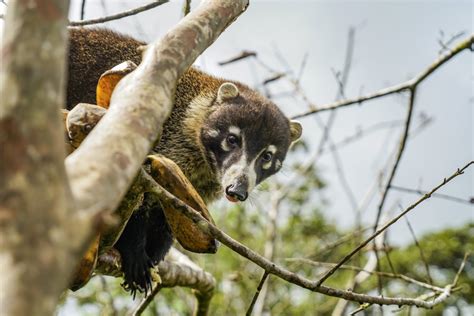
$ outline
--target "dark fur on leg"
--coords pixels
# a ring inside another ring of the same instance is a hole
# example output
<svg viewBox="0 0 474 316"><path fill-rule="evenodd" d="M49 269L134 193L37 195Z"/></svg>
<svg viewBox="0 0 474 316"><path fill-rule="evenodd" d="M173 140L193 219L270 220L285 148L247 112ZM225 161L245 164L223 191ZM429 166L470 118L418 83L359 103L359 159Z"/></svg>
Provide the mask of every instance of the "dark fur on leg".
<svg viewBox="0 0 474 316"><path fill-rule="evenodd" d="M147 234L146 252L152 261L155 266L165 257L172 245L173 241L173 237L171 229L167 221L159 201L156 201L151 204L149 214L149 222Z"/></svg>
<svg viewBox="0 0 474 316"><path fill-rule="evenodd" d="M145 195L144 201L142 205L130 218L122 234L114 247L120 252L122 260L122 269L124 273L124 280L123 285L126 290L131 292L135 299L136 291L148 293L152 286L152 278L150 269L161 261L169 250L173 241L171 230L167 222L159 201L154 200L149 196Z"/></svg>

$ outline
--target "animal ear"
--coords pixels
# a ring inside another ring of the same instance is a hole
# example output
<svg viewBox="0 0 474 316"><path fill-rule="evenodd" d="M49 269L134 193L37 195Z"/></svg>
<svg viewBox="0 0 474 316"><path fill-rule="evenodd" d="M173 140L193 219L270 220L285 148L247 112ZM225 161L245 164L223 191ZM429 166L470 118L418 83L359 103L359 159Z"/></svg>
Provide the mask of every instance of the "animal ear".
<svg viewBox="0 0 474 316"><path fill-rule="evenodd" d="M222 101L232 99L238 96L239 95L239 91L236 85L232 83L228 82L224 82L219 88L217 96L218 100Z"/></svg>
<svg viewBox="0 0 474 316"><path fill-rule="evenodd" d="M301 137L302 133L302 125L298 121L292 120L290 122L290 133L291 141L292 143L296 141Z"/></svg>
<svg viewBox="0 0 474 316"><path fill-rule="evenodd" d="M103 73L99 79L96 89L96 104L101 107L105 108L109 108L111 97L114 90L119 81L125 76L137 68L137 65L131 61L126 61L110 69Z"/></svg>

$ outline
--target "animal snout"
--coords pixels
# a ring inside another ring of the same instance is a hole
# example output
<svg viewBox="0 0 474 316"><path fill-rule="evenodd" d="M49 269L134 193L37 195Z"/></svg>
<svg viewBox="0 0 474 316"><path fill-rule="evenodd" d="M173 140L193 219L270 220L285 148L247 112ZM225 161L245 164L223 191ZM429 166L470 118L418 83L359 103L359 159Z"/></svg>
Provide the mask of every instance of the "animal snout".
<svg viewBox="0 0 474 316"><path fill-rule="evenodd" d="M225 190L226 195L227 199L228 199L233 202L237 202L237 200L241 201L245 201L247 199L248 195L247 189L244 186L240 185L232 184L228 186L227 186Z"/></svg>

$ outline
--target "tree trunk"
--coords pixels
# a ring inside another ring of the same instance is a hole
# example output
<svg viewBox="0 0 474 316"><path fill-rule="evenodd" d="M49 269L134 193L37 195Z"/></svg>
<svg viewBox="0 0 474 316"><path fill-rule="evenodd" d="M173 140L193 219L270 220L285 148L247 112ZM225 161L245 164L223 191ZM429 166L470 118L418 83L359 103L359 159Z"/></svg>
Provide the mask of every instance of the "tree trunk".
<svg viewBox="0 0 474 316"><path fill-rule="evenodd" d="M68 242L71 238L67 229L71 214L71 200L64 166L65 150L60 113L64 100L64 96L68 1L58 0L38 1L9 1L2 48L2 62L0 82L0 261L0 308L2 315L51 315L54 311L59 296L67 284L67 276L72 264Z"/></svg>

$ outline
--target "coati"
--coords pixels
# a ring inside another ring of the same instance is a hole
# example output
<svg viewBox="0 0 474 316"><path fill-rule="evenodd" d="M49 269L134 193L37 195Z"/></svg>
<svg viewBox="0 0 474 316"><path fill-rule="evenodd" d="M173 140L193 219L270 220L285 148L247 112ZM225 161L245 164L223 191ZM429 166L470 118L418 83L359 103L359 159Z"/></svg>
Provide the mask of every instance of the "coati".
<svg viewBox="0 0 474 316"><path fill-rule="evenodd" d="M230 202L245 201L250 191L266 178L280 170L290 145L301 136L302 128L298 122L289 120L274 103L243 84L214 77L192 67L178 81L175 94L174 109L164 125L161 137L152 149L173 160L180 168L206 202L210 202L224 194ZM141 58L140 46L145 43L109 30L93 28L71 28L69 32L70 40L67 91L67 109L73 108L78 102L95 103L97 82L102 73L129 59L139 65ZM125 288L132 292L149 290L151 285L150 268L161 261L171 246L173 238L160 205L146 198L143 204L131 217L118 241L114 246L121 254Z"/></svg>

